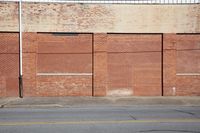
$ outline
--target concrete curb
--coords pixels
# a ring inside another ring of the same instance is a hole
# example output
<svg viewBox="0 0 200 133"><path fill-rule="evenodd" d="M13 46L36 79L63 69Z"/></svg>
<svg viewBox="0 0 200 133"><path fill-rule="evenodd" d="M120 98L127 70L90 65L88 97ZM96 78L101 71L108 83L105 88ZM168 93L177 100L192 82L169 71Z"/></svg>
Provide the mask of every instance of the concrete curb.
<svg viewBox="0 0 200 133"><path fill-rule="evenodd" d="M164 105L171 106L200 106L200 97L27 97L22 99L18 98L14 98L0 99L1 107L2 108L59 108L80 107L89 107L95 106L95 107L99 106L100 107L105 106L109 107L110 106L138 106L166 106Z"/></svg>

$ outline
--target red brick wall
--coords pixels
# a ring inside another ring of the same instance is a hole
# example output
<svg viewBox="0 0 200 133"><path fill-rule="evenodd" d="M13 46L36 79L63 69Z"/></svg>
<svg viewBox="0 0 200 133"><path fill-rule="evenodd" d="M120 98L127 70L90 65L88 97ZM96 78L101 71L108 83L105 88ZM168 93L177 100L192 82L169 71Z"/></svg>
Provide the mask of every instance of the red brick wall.
<svg viewBox="0 0 200 133"><path fill-rule="evenodd" d="M157 96L161 95L161 35L156 35L148 34L150 35L136 34L109 34L107 42L108 47L107 52L108 50L108 86L107 95L127 95L144 96L148 95L149 96Z"/></svg>
<svg viewBox="0 0 200 133"><path fill-rule="evenodd" d="M161 35L139 35L129 34L94 34L94 96L117 95L134 95L138 96L147 95L161 95ZM145 70L145 76L143 75Z"/></svg>
<svg viewBox="0 0 200 133"><path fill-rule="evenodd" d="M160 96L162 87L161 82L161 44L162 39L161 35L145 34L92 34L82 34L70 36L32 33L23 33L23 74L24 96L91 96L92 94L95 96L118 95L152 96ZM163 86L164 96L187 96L185 95L191 96L200 95L200 76L198 75L200 72L200 35L186 35L164 34L163 39ZM0 97L5 96L18 96L19 57L18 33L0 33ZM93 75L71 76L50 76L38 75L38 73L93 73ZM184 75L184 74L191 73L195 75Z"/></svg>
<svg viewBox="0 0 200 133"><path fill-rule="evenodd" d="M164 89L164 95L167 96L171 96L175 95L182 96L193 96L200 95L200 74L200 62L200 35L196 34L197 35L181 35L169 34L165 34L164 37Z"/></svg>
<svg viewBox="0 0 200 133"><path fill-rule="evenodd" d="M23 67L24 71L24 96L81 96L79 95L86 96L92 96L92 75L83 75L79 76L75 75L69 76L71 75L62 75L64 73L92 73L92 34L69 35L71 36L65 35L41 34L31 33L26 33L24 36L24 55L23 53L24 61ZM61 75L50 75L53 73L60 73ZM49 75L41 75L43 74L47 74L52 73Z"/></svg>
<svg viewBox="0 0 200 133"><path fill-rule="evenodd" d="M19 44L18 39L19 41L18 34L19 33L0 33L0 97L11 96L18 96L18 86L19 68Z"/></svg>
<svg viewBox="0 0 200 133"><path fill-rule="evenodd" d="M37 92L36 83L37 64L37 48L38 44L37 37L37 33L24 33L23 36L23 86L24 96L39 96Z"/></svg>
<svg viewBox="0 0 200 133"><path fill-rule="evenodd" d="M94 34L94 40L93 38L94 43L93 54L93 79L94 77L93 82L94 96L104 96L106 95L107 87L107 34Z"/></svg>

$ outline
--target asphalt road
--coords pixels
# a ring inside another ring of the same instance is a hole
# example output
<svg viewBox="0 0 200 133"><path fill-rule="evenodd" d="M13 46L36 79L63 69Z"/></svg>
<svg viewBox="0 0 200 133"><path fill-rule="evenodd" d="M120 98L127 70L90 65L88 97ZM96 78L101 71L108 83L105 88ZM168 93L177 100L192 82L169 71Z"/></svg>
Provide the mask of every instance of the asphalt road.
<svg viewBox="0 0 200 133"><path fill-rule="evenodd" d="M113 107L102 107L104 106L96 107L86 107L57 108L0 108L0 133L200 133L200 107L166 106L135 106Z"/></svg>

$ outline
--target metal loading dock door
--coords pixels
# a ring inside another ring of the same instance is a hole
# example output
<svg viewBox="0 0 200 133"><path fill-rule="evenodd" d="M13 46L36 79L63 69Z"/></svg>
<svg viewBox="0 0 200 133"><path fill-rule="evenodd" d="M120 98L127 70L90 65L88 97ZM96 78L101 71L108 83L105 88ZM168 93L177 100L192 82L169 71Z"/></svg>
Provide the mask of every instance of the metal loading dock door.
<svg viewBox="0 0 200 133"><path fill-rule="evenodd" d="M9 96L13 96L17 97L19 95L18 92L19 84L18 80L19 74L19 37L18 33L0 33L0 97Z"/></svg>
<svg viewBox="0 0 200 133"><path fill-rule="evenodd" d="M162 89L161 66L162 66L161 62L162 53L161 55L162 43L162 36L159 34L108 34L107 42L108 58L108 82L107 95L121 95L150 96L158 96L162 94Z"/></svg>
<svg viewBox="0 0 200 133"><path fill-rule="evenodd" d="M44 96L42 95L55 96L92 96L92 34L68 34L62 33L44 34L40 33L42 34L38 34L38 44L37 67L37 90L39 95Z"/></svg>

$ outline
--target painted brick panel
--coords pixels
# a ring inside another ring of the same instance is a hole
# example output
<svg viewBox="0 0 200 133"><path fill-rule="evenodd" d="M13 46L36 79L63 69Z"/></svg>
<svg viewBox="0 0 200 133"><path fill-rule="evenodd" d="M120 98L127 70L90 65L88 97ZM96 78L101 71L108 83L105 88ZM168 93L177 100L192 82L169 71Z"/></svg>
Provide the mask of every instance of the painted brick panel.
<svg viewBox="0 0 200 133"><path fill-rule="evenodd" d="M90 54L38 54L37 71L40 73L77 73L91 73L92 71L92 55Z"/></svg>
<svg viewBox="0 0 200 133"><path fill-rule="evenodd" d="M44 34L38 33L38 43L37 66L36 91L35 95L42 96L92 96L92 75L76 75L70 76L70 74L76 73L77 74L88 73L92 73L92 34L63 34L65 33L59 34ZM62 74L56 76L51 74L55 74L57 73ZM51 75L45 76L40 74L49 74ZM61 75L67 73L68 75Z"/></svg>
<svg viewBox="0 0 200 133"><path fill-rule="evenodd" d="M108 56L108 87L110 91L118 89L124 89L128 90L133 88L133 79L132 75L133 73L132 58L132 54L128 53L119 54L113 53L109 53Z"/></svg>
<svg viewBox="0 0 200 133"><path fill-rule="evenodd" d="M180 96L200 96L200 76L198 75L196 76L177 76L177 81L176 79L177 83L176 82L177 87L176 94Z"/></svg>
<svg viewBox="0 0 200 133"><path fill-rule="evenodd" d="M91 34L39 34L38 39L38 53L92 53L92 38Z"/></svg>
<svg viewBox="0 0 200 133"><path fill-rule="evenodd" d="M195 50L200 49L200 39L199 35L195 34L197 35L180 35L176 36L177 42L176 40L176 44L177 50Z"/></svg>
<svg viewBox="0 0 200 133"><path fill-rule="evenodd" d="M199 50L195 49L196 50L189 50L177 51L177 73L200 73L200 48Z"/></svg>
<svg viewBox="0 0 200 133"><path fill-rule="evenodd" d="M195 74L193 75L177 75L177 80L176 86L177 84L177 89L176 91L177 95L185 96L188 95L195 96L199 96L200 94L200 75L194 75L196 74L200 74L200 35L198 34L194 35L177 35L177 69L176 67L177 74Z"/></svg>
<svg viewBox="0 0 200 133"><path fill-rule="evenodd" d="M161 35L152 35L130 34L109 34L108 37L108 65L108 84L107 95L126 95L147 96L145 95L154 96L161 95Z"/></svg>
<svg viewBox="0 0 200 133"><path fill-rule="evenodd" d="M199 49L200 35L196 34L196 35L187 34L185 35L165 34L164 37L164 74L163 72L164 78L164 94L165 96L170 95L170 96L174 95L183 96L195 96L199 95L200 81L199 75L194 75L199 73L200 69L200 54ZM188 74L195 74L193 75L186 75Z"/></svg>
<svg viewBox="0 0 200 133"><path fill-rule="evenodd" d="M108 37L108 52L134 52L157 51L161 51L161 45L157 45L161 43L161 36L159 35L155 36L149 35L139 34L135 35L131 34L117 34L119 35L114 34L110 34ZM145 39L145 44L144 42ZM122 44L123 41L123 46Z"/></svg>
<svg viewBox="0 0 200 133"><path fill-rule="evenodd" d="M133 59L133 80L134 88L133 86L134 91L134 95L135 95L142 96L140 95L149 96L160 96L161 94L161 52L146 52L148 53L143 52L145 53L135 53Z"/></svg>

